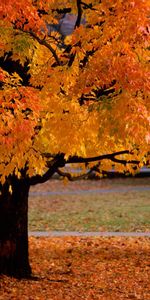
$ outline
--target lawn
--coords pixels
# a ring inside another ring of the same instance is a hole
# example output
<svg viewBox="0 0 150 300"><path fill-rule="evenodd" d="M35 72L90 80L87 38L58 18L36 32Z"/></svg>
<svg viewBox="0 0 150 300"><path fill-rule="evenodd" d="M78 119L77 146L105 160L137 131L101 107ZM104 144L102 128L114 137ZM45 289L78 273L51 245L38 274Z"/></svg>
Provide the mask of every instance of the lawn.
<svg viewBox="0 0 150 300"><path fill-rule="evenodd" d="M39 193L30 196L29 207L29 230L52 231L56 230L61 231L132 231L150 231L150 190L128 190L128 188L135 187L150 187L149 178L141 179L132 179L131 179L95 181L83 181L75 183L70 183L65 185L57 180L51 181L44 186L38 186L36 190L32 188L32 193L36 191ZM37 195L41 192L47 192L52 190L54 194L50 195ZM107 188L107 193L100 192ZM115 192L116 187L120 191ZM98 192L94 191L98 188ZM54 195L56 191L58 194Z"/></svg>

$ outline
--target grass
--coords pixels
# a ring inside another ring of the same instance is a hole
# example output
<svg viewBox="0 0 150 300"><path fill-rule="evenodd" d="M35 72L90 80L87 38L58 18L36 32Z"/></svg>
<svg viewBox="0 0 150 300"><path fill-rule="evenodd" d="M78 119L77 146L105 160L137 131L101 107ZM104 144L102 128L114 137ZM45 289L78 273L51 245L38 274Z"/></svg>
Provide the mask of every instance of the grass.
<svg viewBox="0 0 150 300"><path fill-rule="evenodd" d="M29 230L33 231L35 230L46 231L113 231L150 231L150 191L129 191L123 193L93 194L61 195L40 196L30 197L29 206Z"/></svg>

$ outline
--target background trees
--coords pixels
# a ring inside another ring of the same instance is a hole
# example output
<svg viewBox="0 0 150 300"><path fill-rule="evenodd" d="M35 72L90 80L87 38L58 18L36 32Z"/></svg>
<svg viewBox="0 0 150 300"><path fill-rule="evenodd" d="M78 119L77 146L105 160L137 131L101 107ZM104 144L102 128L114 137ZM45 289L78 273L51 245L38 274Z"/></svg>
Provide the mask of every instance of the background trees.
<svg viewBox="0 0 150 300"><path fill-rule="evenodd" d="M149 97L150 85L149 62L149 24L150 6L147 0L139 1L69 1L19 1L15 0L6 2L2 0L0 6L0 35L1 39L0 58L0 78L1 82L0 99L0 154L1 194L1 211L3 215L1 228L4 228L7 220L7 230L1 229L1 258L0 272L21 276L26 276L30 274L30 268L28 262L27 227L27 199L30 185L45 181L62 168L67 163L82 164L85 168L94 169L98 172L111 168L113 164L120 171L134 171L149 160L150 126L150 102ZM58 24L63 14L77 15L72 35L65 36L56 31L50 31L47 24ZM21 259L17 254L26 243L25 259L22 264Z"/></svg>

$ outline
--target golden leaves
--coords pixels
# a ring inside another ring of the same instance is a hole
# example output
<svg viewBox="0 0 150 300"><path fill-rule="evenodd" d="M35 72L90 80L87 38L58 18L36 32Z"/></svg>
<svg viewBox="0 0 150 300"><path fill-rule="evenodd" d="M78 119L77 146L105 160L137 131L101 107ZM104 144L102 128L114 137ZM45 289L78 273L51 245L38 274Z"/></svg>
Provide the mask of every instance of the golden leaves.
<svg viewBox="0 0 150 300"><path fill-rule="evenodd" d="M0 120L1 150L0 167L4 174L8 174L23 167L27 161L30 175L36 172L42 173L45 162L40 154L46 151L55 154L62 152L68 157L74 155L86 157L125 149L140 148L136 157L142 161L144 156L149 150L149 139L150 125L149 121L150 111L149 93L150 89L149 62L149 19L147 18L149 9L148 1L103 1L92 1L92 9L90 9L90 1L86 1L85 5L82 4L83 16L86 20L85 24L75 29L71 35L65 38L55 31L49 37L44 27L44 22L57 23L60 17L57 13L57 9L71 7L73 14L77 12L76 2L67 1L36 1L33 6L30 0L26 3L15 0L8 3L8 11L0 22L0 30L1 44L0 55L5 62L6 57L4 53L12 51L11 59L18 62L24 68L29 68L27 75L30 79L25 86L20 74L16 68L9 73L0 68L0 76L2 83L2 88L0 92ZM38 15L37 10L46 10L47 15ZM5 1L1 1L1 6L6 12ZM104 164L106 169L110 167L108 161ZM21 15L21 6L23 10Z"/></svg>

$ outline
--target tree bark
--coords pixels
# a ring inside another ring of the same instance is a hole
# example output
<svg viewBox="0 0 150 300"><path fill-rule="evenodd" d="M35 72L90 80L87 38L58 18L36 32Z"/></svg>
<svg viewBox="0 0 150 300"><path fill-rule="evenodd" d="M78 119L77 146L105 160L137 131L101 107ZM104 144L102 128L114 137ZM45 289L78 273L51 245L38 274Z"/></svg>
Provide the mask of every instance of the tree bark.
<svg viewBox="0 0 150 300"><path fill-rule="evenodd" d="M1 188L0 203L0 274L4 274L15 277L22 278L26 278L31 276L31 268L29 264L28 245L28 206L29 184L27 180L23 179L19 179L14 176L10 176L5 183Z"/></svg>

